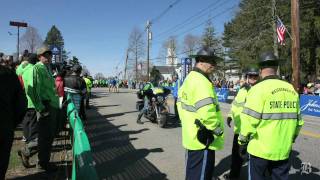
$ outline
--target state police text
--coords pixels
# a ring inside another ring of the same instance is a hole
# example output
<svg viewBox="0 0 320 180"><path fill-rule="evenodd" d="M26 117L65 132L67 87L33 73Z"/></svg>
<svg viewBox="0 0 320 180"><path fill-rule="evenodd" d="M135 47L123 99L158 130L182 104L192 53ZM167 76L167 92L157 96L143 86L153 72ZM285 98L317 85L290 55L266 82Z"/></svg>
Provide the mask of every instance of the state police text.
<svg viewBox="0 0 320 180"><path fill-rule="evenodd" d="M270 109L281 108L297 108L297 102L295 101L270 101Z"/></svg>

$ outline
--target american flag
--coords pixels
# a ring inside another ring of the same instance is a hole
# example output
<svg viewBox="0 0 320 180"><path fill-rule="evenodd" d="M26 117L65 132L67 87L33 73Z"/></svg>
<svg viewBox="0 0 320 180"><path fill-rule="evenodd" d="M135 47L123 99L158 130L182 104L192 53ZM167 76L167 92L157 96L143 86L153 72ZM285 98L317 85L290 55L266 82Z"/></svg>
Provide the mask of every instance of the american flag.
<svg viewBox="0 0 320 180"><path fill-rule="evenodd" d="M285 34L286 28L280 19L281 18L278 18L277 23L277 31L278 43L282 44L280 45L285 45L284 41L285 39Z"/></svg>

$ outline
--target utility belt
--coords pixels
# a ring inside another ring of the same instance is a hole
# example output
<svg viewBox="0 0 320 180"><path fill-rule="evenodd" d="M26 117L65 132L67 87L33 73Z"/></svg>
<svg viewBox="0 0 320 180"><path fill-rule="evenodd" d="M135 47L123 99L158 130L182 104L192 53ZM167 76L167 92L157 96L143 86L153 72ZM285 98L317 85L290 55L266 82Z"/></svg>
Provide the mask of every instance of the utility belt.
<svg viewBox="0 0 320 180"><path fill-rule="evenodd" d="M223 132L220 128L216 128L220 130L216 131L218 130L210 130L205 127L201 122L201 121L197 119L196 118L195 123L199 128L197 133L197 137L198 141L204 145L206 150L214 140L214 134L218 135L216 136L220 136L224 133Z"/></svg>

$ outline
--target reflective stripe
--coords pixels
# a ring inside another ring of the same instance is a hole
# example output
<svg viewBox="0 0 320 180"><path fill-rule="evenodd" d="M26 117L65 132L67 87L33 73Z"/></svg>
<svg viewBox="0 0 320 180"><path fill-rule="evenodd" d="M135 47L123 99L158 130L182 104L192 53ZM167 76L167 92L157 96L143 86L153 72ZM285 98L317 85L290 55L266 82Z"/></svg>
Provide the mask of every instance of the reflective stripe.
<svg viewBox="0 0 320 180"><path fill-rule="evenodd" d="M213 130L213 133L218 136L220 136L224 133L223 132L222 128L218 127L217 128Z"/></svg>
<svg viewBox="0 0 320 180"><path fill-rule="evenodd" d="M243 113L248 115L257 119L266 120L277 120L292 119L297 120L299 118L297 113L294 112L292 113L260 113L248 108L244 108L242 112Z"/></svg>
<svg viewBox="0 0 320 180"><path fill-rule="evenodd" d="M186 105L185 103L181 102L181 106L183 110L184 109L191 112L195 112L198 110L196 108L190 105Z"/></svg>
<svg viewBox="0 0 320 180"><path fill-rule="evenodd" d="M205 175L206 171L205 171L207 164L207 162L208 150L204 150L204 155L202 163L201 175L200 180L204 180L205 179Z"/></svg>
<svg viewBox="0 0 320 180"><path fill-rule="evenodd" d="M241 102L239 103L235 101L233 101L232 105L240 107L239 106L241 107L245 105L245 102Z"/></svg>
<svg viewBox="0 0 320 180"><path fill-rule="evenodd" d="M257 119L261 119L262 115L262 114L246 107L245 107L242 112L243 113L253 117Z"/></svg>
<svg viewBox="0 0 320 180"><path fill-rule="evenodd" d="M192 112L195 112L201 108L207 105L213 104L216 105L216 112L220 111L219 105L218 104L214 98L210 97L208 98L207 98L200 100L199 101L195 103L195 106L184 104L186 103L182 102L180 98L177 99L177 102L180 102L181 104L182 109Z"/></svg>
<svg viewBox="0 0 320 180"><path fill-rule="evenodd" d="M293 119L297 120L298 118L298 114L296 113L263 113L262 115L262 119L267 120L278 120L289 119Z"/></svg>
<svg viewBox="0 0 320 180"><path fill-rule="evenodd" d="M195 103L195 108L197 109L201 109L199 108L203 107L207 105L214 104L216 105L217 104L214 98L210 97L203 99L198 101L198 102Z"/></svg>

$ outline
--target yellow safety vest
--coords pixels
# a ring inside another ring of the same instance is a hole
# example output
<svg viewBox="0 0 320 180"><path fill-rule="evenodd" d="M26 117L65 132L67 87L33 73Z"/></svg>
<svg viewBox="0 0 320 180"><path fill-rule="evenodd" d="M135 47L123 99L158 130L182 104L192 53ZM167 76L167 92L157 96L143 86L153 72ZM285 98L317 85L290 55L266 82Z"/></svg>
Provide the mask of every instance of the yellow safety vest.
<svg viewBox="0 0 320 180"><path fill-rule="evenodd" d="M276 76L268 76L254 86L249 90L244 108L240 116L240 119L245 119L245 121L241 121L240 135L238 140L240 144L250 140L247 149L248 153L261 158L275 161L288 159L292 146L293 140L298 134L304 122L301 118L299 103L299 96L296 92L291 84L280 79Z"/></svg>
<svg viewBox="0 0 320 180"><path fill-rule="evenodd" d="M224 142L224 133L220 137L215 135L224 131L224 124L220 109L219 108L218 100L212 82L207 79L201 72L191 71L186 78L183 84L178 92L178 98L177 105L179 116L181 120L182 130L182 137L183 145L186 149L191 150L200 150L205 148L205 145L198 141L197 134L199 128L195 123L196 118L209 130L213 130L214 140L208 147L209 149L214 150L218 150L223 148Z"/></svg>
<svg viewBox="0 0 320 180"><path fill-rule="evenodd" d="M241 125L240 115L243 109L244 103L245 105L246 98L249 88L250 87L242 87L238 92L235 98L232 103L230 113L229 111L228 117L231 117L234 123L234 132L235 134L239 134L240 132L240 123Z"/></svg>

